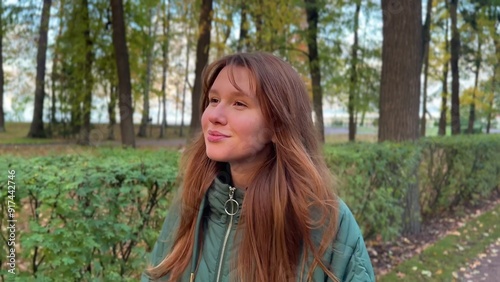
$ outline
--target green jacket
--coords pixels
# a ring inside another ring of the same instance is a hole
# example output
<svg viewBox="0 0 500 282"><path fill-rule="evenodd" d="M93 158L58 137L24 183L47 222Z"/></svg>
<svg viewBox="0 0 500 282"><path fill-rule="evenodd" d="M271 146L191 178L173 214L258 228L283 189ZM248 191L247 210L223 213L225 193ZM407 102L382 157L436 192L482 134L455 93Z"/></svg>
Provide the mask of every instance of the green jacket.
<svg viewBox="0 0 500 282"><path fill-rule="evenodd" d="M198 242L199 226L204 226L202 251L195 247L191 263L182 277L181 281L190 281L190 274L194 272L195 282L229 281L234 268L230 268L229 258L233 246L234 236L238 223L241 209L233 216L226 215L225 204L229 197L229 185L222 182L216 177L201 204L197 220L197 228L194 242ZM340 199L339 204L340 214L338 231L336 239L325 255L323 260L328 261L333 272L340 281L375 281L374 272L358 225L348 207ZM174 238L176 229L179 223L179 204L171 208L164 222L162 230L151 255L151 264L158 265L169 252ZM319 266L314 271L314 281L331 281ZM234 193L234 198L241 207L244 196L244 190L236 189ZM152 281L143 273L141 282ZM313 233L313 237L319 236ZM199 260L199 264L195 263Z"/></svg>

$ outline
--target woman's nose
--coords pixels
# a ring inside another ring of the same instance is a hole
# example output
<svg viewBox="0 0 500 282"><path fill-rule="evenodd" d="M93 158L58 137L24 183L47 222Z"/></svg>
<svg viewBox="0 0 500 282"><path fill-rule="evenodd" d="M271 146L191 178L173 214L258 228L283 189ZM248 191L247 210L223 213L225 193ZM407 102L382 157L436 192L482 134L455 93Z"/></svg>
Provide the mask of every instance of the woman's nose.
<svg viewBox="0 0 500 282"><path fill-rule="evenodd" d="M226 110L223 105L219 104L216 106L207 108L208 112L208 119L211 123L224 125L227 123Z"/></svg>

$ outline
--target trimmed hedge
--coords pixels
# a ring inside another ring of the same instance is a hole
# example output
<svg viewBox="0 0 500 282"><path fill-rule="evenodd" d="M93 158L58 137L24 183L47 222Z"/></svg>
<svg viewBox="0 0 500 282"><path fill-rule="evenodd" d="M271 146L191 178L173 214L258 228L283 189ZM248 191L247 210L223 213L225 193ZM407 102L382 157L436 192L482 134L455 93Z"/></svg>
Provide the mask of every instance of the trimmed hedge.
<svg viewBox="0 0 500 282"><path fill-rule="evenodd" d="M480 200L490 197L495 190L500 191L500 135L462 135L458 136L425 138L413 143L358 143L325 147L325 157L331 169L339 178L339 194L349 206L358 220L366 239L369 239L376 235L381 235L383 239L388 240L400 235L402 228L402 214L405 206L404 197L409 184L413 181L412 171L418 164L418 177L422 222L448 211L468 205L477 204Z"/></svg>
<svg viewBox="0 0 500 282"><path fill-rule="evenodd" d="M27 159L9 156L0 156L0 169L5 175L5 181L0 182L0 210L1 214L0 227L4 241L8 238L7 221L7 170L16 170L15 214L16 218L16 272L15 281L59 281L69 278L84 281L137 281L146 264L146 253L151 250L158 235L176 185L178 153L167 151L110 150L104 149L88 155L54 156ZM494 191L500 187L500 135L475 135L440 138L426 138L414 143L361 143L325 146L324 152L327 163L338 179L338 192L354 213L367 239L379 236L387 240L401 234L405 195L409 184L416 182L414 171L418 171L422 221L448 211L490 197ZM7 244L0 248L0 263L6 265L8 253ZM13 278L3 267L0 274L4 278Z"/></svg>
<svg viewBox="0 0 500 282"><path fill-rule="evenodd" d="M1 171L7 176L7 169L16 171L16 191L15 195L16 209L17 250L15 281L65 281L69 278L82 281L137 281L145 266L145 253L151 250L157 237L169 205L169 195L175 186L178 154L170 152L148 152L140 151L104 150L93 156L79 155L25 159L10 157L0 157ZM0 197L1 225L6 224L7 193L2 193ZM0 261L5 264L7 256L5 243L0 250ZM2 275L7 278L14 277L2 267ZM7 191L6 181L1 181L0 186L2 191ZM4 233L6 227L1 226Z"/></svg>
<svg viewBox="0 0 500 282"><path fill-rule="evenodd" d="M338 179L338 186L337 191L340 196L349 206L361 227L367 239L377 234L387 239L399 234L402 221L401 215L403 211L402 203L411 172L419 160L419 147L412 144L399 144L387 142L383 143L359 143L325 147L325 158L330 168Z"/></svg>

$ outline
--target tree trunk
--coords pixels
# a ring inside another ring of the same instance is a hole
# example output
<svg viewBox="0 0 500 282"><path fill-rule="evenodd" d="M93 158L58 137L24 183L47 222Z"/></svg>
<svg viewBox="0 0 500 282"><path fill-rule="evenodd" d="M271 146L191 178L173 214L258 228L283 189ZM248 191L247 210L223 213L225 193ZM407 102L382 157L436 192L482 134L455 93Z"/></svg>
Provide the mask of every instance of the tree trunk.
<svg viewBox="0 0 500 282"><path fill-rule="evenodd" d="M252 17L254 19L256 39L254 49L260 50L261 49L265 50L265 47L263 43L262 33L263 27L263 4L264 6L263 0L257 0L257 7L252 9L253 10Z"/></svg>
<svg viewBox="0 0 500 282"><path fill-rule="evenodd" d="M420 77L422 48L421 3L417 1L410 1L401 8L402 12L389 14L384 12L383 17L383 39L381 85L380 102L379 141L391 140L395 141L414 140L419 137L418 123L419 117ZM394 3L389 0L383 0L383 11L388 11L388 4Z"/></svg>
<svg viewBox="0 0 500 282"><path fill-rule="evenodd" d="M500 59L497 59L497 61L493 68L492 84L491 89L492 96L489 102L489 110L487 120L487 124L486 133L488 134L490 133L492 116L493 112L493 102L495 98L496 88L496 78L499 72L500 68ZM500 58L500 41L496 38L494 36L493 40L495 48L496 58Z"/></svg>
<svg viewBox="0 0 500 282"><path fill-rule="evenodd" d="M381 76L380 107L379 128L378 137L379 141L397 141L416 140L419 136L419 119L420 77L422 57L422 36L421 1L414 1L396 2L388 0L382 0L383 23L382 69ZM418 165L417 163L410 178L416 179L410 182L406 188L405 199L406 204L403 216L403 233L408 234L416 234L420 232L420 207L418 197ZM398 9L398 13L388 13L394 8ZM401 6L395 8L395 4Z"/></svg>
<svg viewBox="0 0 500 282"><path fill-rule="evenodd" d="M114 132L114 128L116 123L116 111L115 113L117 99L117 95L116 91L117 87L113 83L115 82L111 82L109 91L110 95L110 101L108 105L108 113L109 117L108 134L107 139L110 140L115 140Z"/></svg>
<svg viewBox="0 0 500 282"><path fill-rule="evenodd" d="M123 146L131 147L135 147L135 141L133 121L133 113L131 91L130 69L129 62L128 51L126 43L126 34L124 18L123 4L123 0L111 0L113 35L113 46L114 44L116 63L119 83L118 87L119 97L120 118L121 138Z"/></svg>
<svg viewBox="0 0 500 282"><path fill-rule="evenodd" d="M186 48L186 57L184 79L182 95L181 104L181 122L180 126L179 137L183 137L184 120L185 106L185 97L187 89L187 87L189 83L189 69L190 57L189 55L191 47L190 41L188 40ZM189 39L190 34L190 30L188 26L187 26L185 31Z"/></svg>
<svg viewBox="0 0 500 282"><path fill-rule="evenodd" d="M53 126L57 121L56 117L57 87L57 83L60 78L59 72L60 50L59 41L61 37L64 26L64 24L62 20L64 16L64 5L65 1L63 0L59 3L58 13L60 18L59 23L58 34L57 34L55 47L53 61L51 77L52 81L51 92L51 109L50 122Z"/></svg>
<svg viewBox="0 0 500 282"><path fill-rule="evenodd" d="M44 129L43 118L44 101L45 93L44 87L45 81L45 71L46 55L48 39L48 31L50 16L50 12L51 0L44 0L43 4L39 34L37 57L37 67L35 91L34 112L30 130L27 137L34 138L45 138L46 134Z"/></svg>
<svg viewBox="0 0 500 282"><path fill-rule="evenodd" d="M320 141L324 143L325 139L324 134L323 109L322 108L322 95L321 80L320 61L317 44L318 26L319 15L318 12L318 4L316 0L305 0L305 6L307 17L307 21L308 25L307 32L308 56L313 96L313 107L315 114L315 122L319 135Z"/></svg>
<svg viewBox="0 0 500 282"><path fill-rule="evenodd" d="M450 59L446 59L445 64L443 67L442 88L441 101L441 110L440 115L438 135L442 136L446 135L447 119L447 113L448 109L447 105L448 91L448 73L449 69ZM446 20L445 27L445 54L448 54L449 50L449 42L448 38L449 34L449 29L448 20Z"/></svg>
<svg viewBox="0 0 500 282"><path fill-rule="evenodd" d="M420 137L425 137L426 133L426 123L427 101L427 90L428 78L429 56L430 36L430 32L432 9L432 0L428 0L426 10L426 17L425 22L423 28L423 53L424 75L423 97L422 102L422 113L420 133Z"/></svg>
<svg viewBox="0 0 500 282"><path fill-rule="evenodd" d="M349 88L349 99L348 103L349 121L349 128L348 137L349 141L353 142L355 141L356 131L355 108L357 101L357 91L358 87L357 74L357 64L358 58L357 54L358 48L358 35L359 17L361 5L360 1L356 1L356 5L354 21L354 42L352 46L351 55L351 72Z"/></svg>
<svg viewBox="0 0 500 282"><path fill-rule="evenodd" d="M6 131L5 124L5 120L4 116L5 116L3 107L4 89L4 80L3 59L3 28L4 24L3 19L3 3L4 2L0 3L0 132L4 132Z"/></svg>
<svg viewBox="0 0 500 282"><path fill-rule="evenodd" d="M200 104L202 81L202 72L208 61L209 57L211 25L212 19L212 5L213 0L202 0L202 3L198 26L199 33L197 42L196 53L195 78L194 84L191 97L192 109L191 114L190 137L194 136L201 126L200 119Z"/></svg>
<svg viewBox="0 0 500 282"><path fill-rule="evenodd" d="M495 66L493 70L492 82L492 91L491 89L492 95L490 101L489 99L488 108L487 121L486 130L486 134L490 134L491 124L492 117L494 96L496 88L496 78L497 70L498 66Z"/></svg>
<svg viewBox="0 0 500 282"><path fill-rule="evenodd" d="M162 64L162 80L161 93L162 120L161 122L159 138L165 138L165 133L167 126L167 122L166 94L167 90L166 88L166 84L168 72L169 57L168 56L169 51L170 35L170 21L171 17L170 6L170 0L166 6L167 12L163 16L163 33L165 37L162 46L163 63Z"/></svg>
<svg viewBox="0 0 500 282"><path fill-rule="evenodd" d="M240 52L248 49L248 42L247 38L248 34L247 19L247 7L245 1L246 0L242 0L241 3L241 10L240 27L238 43L237 47L237 51Z"/></svg>
<svg viewBox="0 0 500 282"><path fill-rule="evenodd" d="M451 46L451 60L452 82L451 105L451 113L452 123L451 121L452 133L453 135L460 134L460 112L459 89L459 67L460 37L457 25L457 10L458 0L451 0L449 8L450 8L451 26L452 31Z"/></svg>
<svg viewBox="0 0 500 282"><path fill-rule="evenodd" d="M52 82L51 87L51 106L50 121L50 125L52 126L56 123L56 119L55 117L56 113L57 91L56 87L57 75L58 69L57 71L58 63L58 49L56 44L56 48L55 48L53 61L51 78Z"/></svg>
<svg viewBox="0 0 500 282"><path fill-rule="evenodd" d="M450 61L446 60L444 67L442 81L442 87L443 89L441 95L441 110L440 115L439 126L438 135L442 136L446 135L447 119L448 105L447 107L448 89L448 68Z"/></svg>
<svg viewBox="0 0 500 282"><path fill-rule="evenodd" d="M155 21L154 28L153 30L150 24L148 31L148 42L149 48L146 50L147 54L147 63L146 76L144 82L143 107L141 123L139 128L138 137L147 137L147 125L151 122L150 111L149 107L150 107L149 99L151 80L151 76L153 60L154 49L157 26L158 21ZM150 16L151 20L154 18L153 13L153 9L150 9Z"/></svg>
<svg viewBox="0 0 500 282"><path fill-rule="evenodd" d="M499 22L493 26L490 26L490 33L492 36L493 41L495 49L495 52L497 60L495 65L493 67L492 90L491 89L492 95L492 97L489 104L489 108L490 110L488 115L487 132L488 133L490 133L491 121L493 112L493 102L495 98L497 78L497 76L500 72L500 42L498 34L496 32Z"/></svg>
<svg viewBox="0 0 500 282"><path fill-rule="evenodd" d="M475 60L475 78L474 87L472 95L472 98L469 110L469 114L468 127L467 131L469 134L473 134L474 132L475 114L475 107L476 91L478 90L479 76L481 66L482 54L481 50L482 44L479 34L477 38L478 42Z"/></svg>
<svg viewBox="0 0 500 282"><path fill-rule="evenodd" d="M93 45L92 41L90 37L90 22L89 13L88 0L82 0L82 7L83 11L81 11L85 28L83 34L85 40L86 48L86 57L84 75L83 103L83 118L82 127L80 133L80 137L79 144L84 145L90 145L91 117L92 92L93 88L92 66L93 62L92 45Z"/></svg>

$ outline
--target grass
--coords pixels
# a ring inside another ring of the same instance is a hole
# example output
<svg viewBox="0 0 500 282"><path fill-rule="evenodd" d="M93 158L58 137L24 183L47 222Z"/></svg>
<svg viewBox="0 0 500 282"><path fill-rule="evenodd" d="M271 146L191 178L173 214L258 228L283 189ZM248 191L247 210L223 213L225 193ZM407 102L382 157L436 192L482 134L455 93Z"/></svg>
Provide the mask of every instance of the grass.
<svg viewBox="0 0 500 282"><path fill-rule="evenodd" d="M50 138L26 138L30 128L30 123L19 123L7 122L6 127L7 131L0 134L0 145L11 144L23 145L28 144L36 144L71 143L74 139ZM113 142L107 140L108 126L107 124L94 124L90 136L91 140L104 146L112 146L120 143L120 126L115 124L114 131L115 141ZM377 134L376 129L360 127L357 132L361 134L356 135L356 141L367 142L376 142L377 138ZM178 139L183 139L189 132L189 127L187 126L183 128L183 137L180 137L180 126L169 126L166 132L166 136L165 140ZM348 142L348 134L333 134L325 136L325 142L332 144L343 143ZM154 125L147 128L147 134L154 137L140 138L136 137L137 140L157 140L160 132L159 126ZM134 132L138 133L139 125L135 125Z"/></svg>
<svg viewBox="0 0 500 282"><path fill-rule="evenodd" d="M418 255L400 264L390 272L382 277L378 277L378 281L439 281L457 281L456 272L470 260L476 257L481 253L485 251L486 247L496 241L500 236L500 223L499 219L500 211L500 204L491 210L466 223L463 227L441 239Z"/></svg>
<svg viewBox="0 0 500 282"><path fill-rule="evenodd" d="M115 141L111 141L107 140L108 129L106 124L94 124L90 137L92 146L77 146L75 137L71 138L26 138L30 128L30 123L20 123L6 122L6 132L0 132L0 154L5 154L17 156L31 157L52 155L73 154L94 154L96 148L120 147L120 129L119 124L115 126L114 131ZM139 140L158 140L160 130L158 126L147 127L147 133L155 137L145 138L140 138L136 137L136 142ZM179 127L170 126L167 129L165 140L179 139ZM154 149L154 146L145 146L140 149L145 150ZM184 127L184 137L189 131L189 127ZM135 132L138 131L139 125L135 125ZM160 147L165 149L168 146ZM176 146L172 149L178 149Z"/></svg>
<svg viewBox="0 0 500 282"><path fill-rule="evenodd" d="M50 139L43 139L37 138L35 139L26 137L29 131L30 127L30 123L20 123L6 122L5 126L6 132L0 133L0 144L41 144L54 143L54 140Z"/></svg>
<svg viewBox="0 0 500 282"><path fill-rule="evenodd" d="M5 126L7 131L0 133L0 144L37 144L58 143L72 141L71 137L66 139L58 137L59 138L26 138L30 128L30 123L12 122L7 122ZM108 124L93 124L90 136L90 138L99 141L104 141L107 139L108 131ZM180 126L168 126L165 139L173 139L184 138L179 136L180 130ZM153 137L143 138L145 139L158 139L160 131L160 127L156 125L147 126L147 134ZM114 132L115 140L119 142L121 133L119 124L114 126ZM185 137L189 132L189 127L186 125L183 129L183 136ZM134 130L137 133L140 126L136 124Z"/></svg>
<svg viewBox="0 0 500 282"><path fill-rule="evenodd" d="M333 144L344 143L348 142L348 135L346 134L334 134L330 135L326 135L325 138L325 143L328 144ZM356 136L356 142L376 142L377 140L377 134L361 134Z"/></svg>

